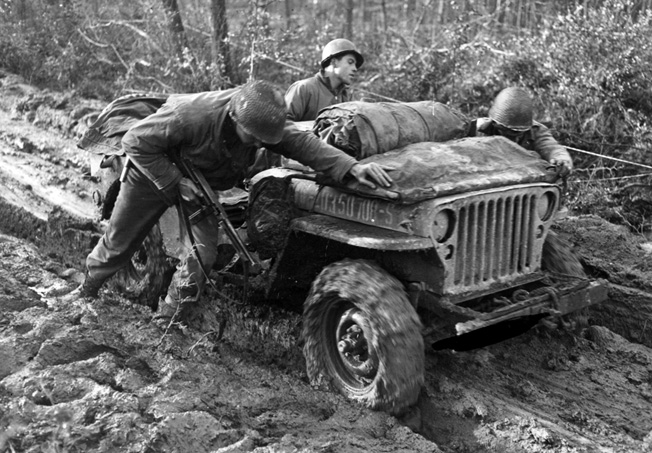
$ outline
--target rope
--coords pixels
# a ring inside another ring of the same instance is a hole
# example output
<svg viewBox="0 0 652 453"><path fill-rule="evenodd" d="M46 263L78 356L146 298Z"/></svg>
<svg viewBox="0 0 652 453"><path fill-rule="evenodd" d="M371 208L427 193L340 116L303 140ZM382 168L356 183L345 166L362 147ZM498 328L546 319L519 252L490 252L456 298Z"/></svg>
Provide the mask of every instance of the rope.
<svg viewBox="0 0 652 453"><path fill-rule="evenodd" d="M622 163L652 170L652 166L647 165L629 161L596 153L584 150L571 147L570 146L566 146L567 149L593 156Z"/></svg>
<svg viewBox="0 0 652 453"><path fill-rule="evenodd" d="M573 182L585 182L608 181L616 181L630 179L652 176L652 173L646 173L642 174L632 175L619 177L603 178L581 179L573 179Z"/></svg>

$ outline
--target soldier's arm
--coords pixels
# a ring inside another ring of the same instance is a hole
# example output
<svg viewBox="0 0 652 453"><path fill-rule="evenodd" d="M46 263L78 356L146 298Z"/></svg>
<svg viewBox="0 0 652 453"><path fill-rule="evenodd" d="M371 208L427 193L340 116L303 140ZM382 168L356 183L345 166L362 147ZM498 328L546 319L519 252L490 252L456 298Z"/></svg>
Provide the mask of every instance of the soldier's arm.
<svg viewBox="0 0 652 453"><path fill-rule="evenodd" d="M325 173L335 180L342 182L349 174L361 183L373 188L375 183L386 187L391 185L391 179L387 173L385 168L375 163L362 163L340 150L320 140L313 133L299 130L292 122L288 121L285 128L283 139L278 145L268 146L269 149L310 167L319 172Z"/></svg>
<svg viewBox="0 0 652 453"><path fill-rule="evenodd" d="M285 100L288 110L288 120L299 121L303 118L306 111L307 96L306 89L301 83L295 81L288 89L285 95Z"/></svg>
<svg viewBox="0 0 652 453"><path fill-rule="evenodd" d="M170 205L174 200L178 184L182 177L181 173L168 156L179 143L182 138L181 133L184 129L178 122L173 109L163 106L157 112L138 122L127 131L122 140L122 145L131 162L159 189Z"/></svg>
<svg viewBox="0 0 652 453"><path fill-rule="evenodd" d="M539 123L535 122L533 126L533 136L535 149L542 157L553 165L558 166L561 176L566 176L573 170L573 165L571 157L566 148L557 142L548 128Z"/></svg>

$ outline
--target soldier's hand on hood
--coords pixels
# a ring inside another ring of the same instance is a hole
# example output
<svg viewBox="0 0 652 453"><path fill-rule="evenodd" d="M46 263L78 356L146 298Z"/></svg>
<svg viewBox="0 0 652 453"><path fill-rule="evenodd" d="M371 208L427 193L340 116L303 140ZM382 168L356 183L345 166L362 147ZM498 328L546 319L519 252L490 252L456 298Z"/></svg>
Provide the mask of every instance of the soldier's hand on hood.
<svg viewBox="0 0 652 453"><path fill-rule="evenodd" d="M387 166L383 166L374 162L362 164L362 163L355 164L350 170L351 175L361 184L365 185L375 190L377 184L383 187L390 187L393 182L386 170L392 170L392 168Z"/></svg>
<svg viewBox="0 0 652 453"><path fill-rule="evenodd" d="M560 157L550 159L550 164L555 167L557 172L560 177L567 177L571 172L573 168L572 162L570 158Z"/></svg>

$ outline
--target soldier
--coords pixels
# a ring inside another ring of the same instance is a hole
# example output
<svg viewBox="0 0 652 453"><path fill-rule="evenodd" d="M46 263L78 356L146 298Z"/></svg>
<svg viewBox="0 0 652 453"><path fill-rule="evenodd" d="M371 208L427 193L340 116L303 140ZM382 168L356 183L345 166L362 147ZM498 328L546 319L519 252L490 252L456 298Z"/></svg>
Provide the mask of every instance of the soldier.
<svg viewBox="0 0 652 453"><path fill-rule="evenodd" d="M363 57L357 50L351 41L344 39L335 39L327 44L322 50L321 69L316 75L296 82L289 87L285 95L285 101L288 107L288 119L295 121L311 121L316 119L320 110L331 105L350 101L349 87L356 75L357 71L364 61ZM281 157L262 148L257 153L254 163L247 172L247 177L252 177L259 172L265 169L281 165Z"/></svg>
<svg viewBox="0 0 652 453"><path fill-rule="evenodd" d="M179 155L190 160L204 175L214 190L226 190L241 181L258 148L263 144L269 149L299 161L340 181L350 177L370 187L391 185L391 181L384 168L376 164L361 164L341 151L322 142L312 134L298 130L294 124L286 119L287 111L282 91L268 82L255 81L231 90L188 94L171 95L159 110L133 125L122 138L122 145L129 162L106 232L86 259L86 274L84 282L64 299L71 301L77 298L96 298L103 283L130 262L131 257L168 207L177 204L185 214L197 211L199 191L192 181L183 176L173 162ZM212 214L191 225L182 225L181 231L190 230L189 236L194 238L198 256L189 252L177 268L167 294L154 317L158 325L167 325L182 303L197 301L206 282L204 270L212 267L217 258L217 219Z"/></svg>
<svg viewBox="0 0 652 453"><path fill-rule="evenodd" d="M295 121L302 121L315 120L320 110L331 105L351 101L348 89L355 78L358 70L362 66L364 59L351 41L344 39L335 39L324 46L320 64L322 69L312 77L298 81L291 85L284 96L288 107L288 118Z"/></svg>
<svg viewBox="0 0 652 453"><path fill-rule="evenodd" d="M526 149L535 151L551 164L557 167L561 178L569 175L573 168L572 160L567 150L555 140L548 128L542 124L533 120L533 101L527 91L518 87L510 87L501 91L496 97L490 109L488 118L478 118L470 123L467 136L486 136L501 135L513 141Z"/></svg>

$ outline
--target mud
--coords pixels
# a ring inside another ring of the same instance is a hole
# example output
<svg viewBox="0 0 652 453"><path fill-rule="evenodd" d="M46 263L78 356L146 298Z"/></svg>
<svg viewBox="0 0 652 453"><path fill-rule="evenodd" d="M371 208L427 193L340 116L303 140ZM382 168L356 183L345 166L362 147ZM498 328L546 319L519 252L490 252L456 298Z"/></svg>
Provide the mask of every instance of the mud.
<svg viewBox="0 0 652 453"><path fill-rule="evenodd" d="M165 333L150 323L151 309L105 288L97 302L64 302L58 296L79 284L81 262L102 229L92 195L96 181L89 177L85 156L75 149L74 137L97 111L71 96L40 92L9 75L0 78L0 353L0 451L143 452L652 452L652 363L650 242L596 216L570 217L556 225L557 232L571 243L588 273L610 283L610 300L560 324L544 323L514 338L467 352L426 348L426 380L415 408L401 419L362 408L331 392L309 386L301 350L301 314L262 303L244 303L219 280L193 313L189 326Z"/></svg>

